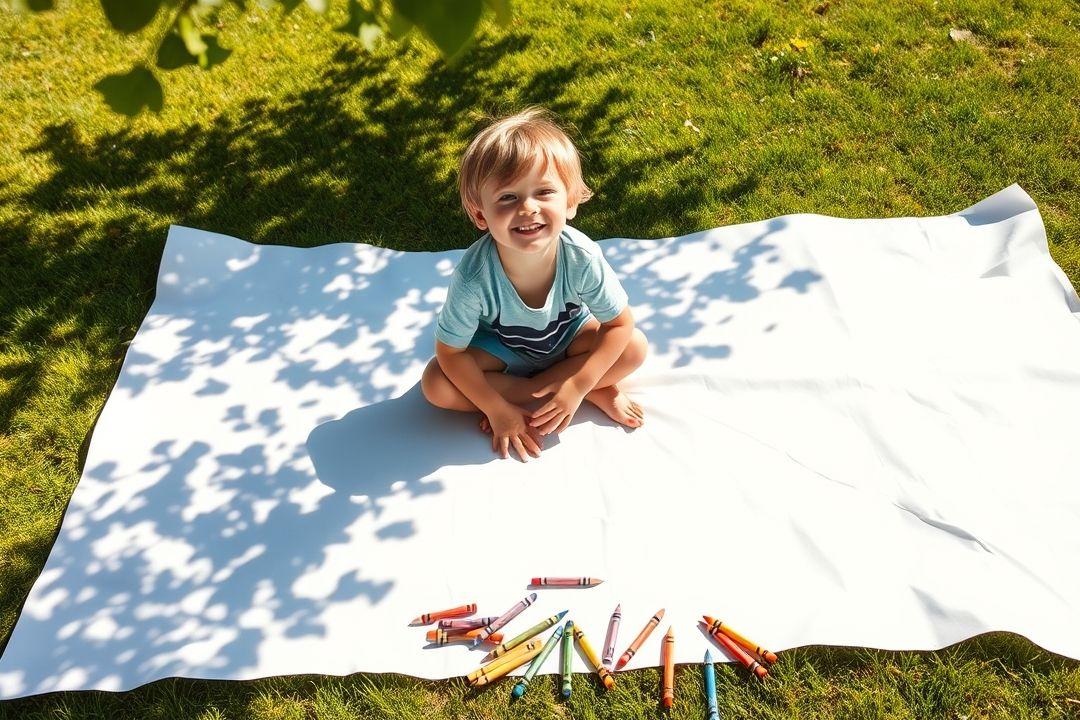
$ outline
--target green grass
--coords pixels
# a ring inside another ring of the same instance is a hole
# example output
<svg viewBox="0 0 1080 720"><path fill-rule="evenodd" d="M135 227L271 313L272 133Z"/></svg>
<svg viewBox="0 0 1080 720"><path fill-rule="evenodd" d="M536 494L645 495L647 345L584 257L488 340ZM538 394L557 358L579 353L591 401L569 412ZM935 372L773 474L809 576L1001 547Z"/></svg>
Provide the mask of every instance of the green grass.
<svg viewBox="0 0 1080 720"><path fill-rule="evenodd" d="M821 13L816 2L520 2L509 30L486 24L473 51L448 69L424 43L386 46L370 57L303 10L282 21L275 12L226 10L220 35L234 56L207 74L190 67L167 76L165 112L130 122L106 112L91 84L150 52L148 39L109 33L95 1L61 2L59 11L22 20L0 13L0 91L6 113L0 136L0 640L8 638L22 603L42 566L80 472L89 433L116 378L127 346L150 305L167 226L175 222L262 242L304 246L352 240L414 251L465 247L475 235L457 206L456 159L484 115L542 103L572 126L595 197L580 213L576 224L593 237L654 237L803 211L860 217L950 213L1018 181L1040 204L1054 258L1080 287L1080 7L1068 0L943 0L902 3L832 0ZM995 633L929 654L814 648L785 652L773 679L758 685L730 666L718 673L725 717L977 718L1080 717L1080 664L1058 658L1015 636ZM612 717L657 716L657 672L646 670L622 675L617 692L601 695L585 677L568 706L555 701L550 680L541 680L521 705L509 706L507 685L475 695L458 680L429 682L395 676L281 678L248 683L167 680L124 694L69 693L0 704L0 718L79 718ZM676 718L702 717L698 669L680 668ZM974 30L973 42L953 43L947 35L951 27ZM799 52L790 39L810 41Z"/></svg>

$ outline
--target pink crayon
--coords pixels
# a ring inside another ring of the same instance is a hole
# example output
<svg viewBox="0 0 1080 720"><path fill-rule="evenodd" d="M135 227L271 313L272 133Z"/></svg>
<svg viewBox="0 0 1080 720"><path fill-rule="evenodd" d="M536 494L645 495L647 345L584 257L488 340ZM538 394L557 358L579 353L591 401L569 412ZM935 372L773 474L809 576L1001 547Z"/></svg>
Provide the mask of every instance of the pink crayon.
<svg viewBox="0 0 1080 720"><path fill-rule="evenodd" d="M621 618L621 602L615 609L610 619L604 646L602 661L604 665L610 669L612 664L616 641Z"/></svg>
<svg viewBox="0 0 1080 720"><path fill-rule="evenodd" d="M541 587L593 587L604 582L602 579L586 577L533 577L531 580L531 585Z"/></svg>
<svg viewBox="0 0 1080 720"><path fill-rule="evenodd" d="M488 617L461 619L444 619L439 621L438 628L446 630L455 629L468 630L481 628L495 621L498 616L490 616Z"/></svg>

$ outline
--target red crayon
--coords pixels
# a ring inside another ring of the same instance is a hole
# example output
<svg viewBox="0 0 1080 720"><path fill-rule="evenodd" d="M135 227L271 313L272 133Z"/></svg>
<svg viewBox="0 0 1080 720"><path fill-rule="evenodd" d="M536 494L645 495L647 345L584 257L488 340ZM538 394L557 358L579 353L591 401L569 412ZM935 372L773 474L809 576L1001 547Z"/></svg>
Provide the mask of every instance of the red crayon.
<svg viewBox="0 0 1080 720"><path fill-rule="evenodd" d="M709 633L711 637L724 647L727 652L758 677L762 679L768 674L768 670L760 663L748 654L732 640L719 631ZM708 625L701 621L701 625L708 631Z"/></svg>

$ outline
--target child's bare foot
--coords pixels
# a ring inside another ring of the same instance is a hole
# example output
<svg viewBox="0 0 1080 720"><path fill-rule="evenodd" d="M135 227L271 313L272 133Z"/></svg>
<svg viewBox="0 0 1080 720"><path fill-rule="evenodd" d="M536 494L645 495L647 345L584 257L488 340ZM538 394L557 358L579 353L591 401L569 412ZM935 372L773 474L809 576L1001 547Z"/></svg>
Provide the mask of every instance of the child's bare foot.
<svg viewBox="0 0 1080 720"><path fill-rule="evenodd" d="M585 399L591 402L616 422L631 427L639 427L643 424L644 414L640 406L619 389L615 384L601 388L596 388L588 393Z"/></svg>

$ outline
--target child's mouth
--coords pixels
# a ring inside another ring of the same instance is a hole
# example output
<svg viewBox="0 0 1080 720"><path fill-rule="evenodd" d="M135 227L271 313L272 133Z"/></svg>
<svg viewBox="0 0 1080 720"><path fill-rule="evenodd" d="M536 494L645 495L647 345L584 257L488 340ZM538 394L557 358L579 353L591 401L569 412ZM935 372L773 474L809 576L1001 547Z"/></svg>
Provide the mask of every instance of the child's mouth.
<svg viewBox="0 0 1080 720"><path fill-rule="evenodd" d="M513 228L513 231L518 234L525 237L533 237L540 233L546 226L546 225L539 223L530 224L530 225Z"/></svg>

